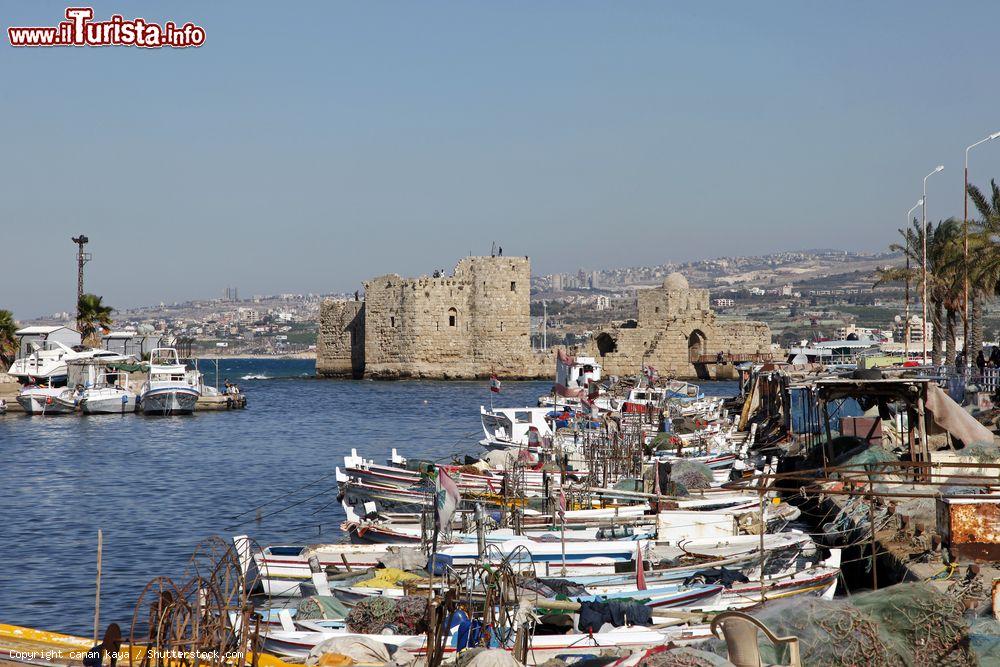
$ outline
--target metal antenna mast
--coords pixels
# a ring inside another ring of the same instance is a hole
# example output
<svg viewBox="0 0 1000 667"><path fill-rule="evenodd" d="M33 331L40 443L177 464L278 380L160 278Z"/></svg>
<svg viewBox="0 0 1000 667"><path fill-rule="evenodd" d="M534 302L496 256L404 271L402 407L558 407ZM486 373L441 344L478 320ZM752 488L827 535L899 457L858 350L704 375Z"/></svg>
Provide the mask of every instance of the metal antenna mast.
<svg viewBox="0 0 1000 667"><path fill-rule="evenodd" d="M77 317L79 321L79 301L84 293L84 265L92 259L92 254L84 251L85 245L89 242L89 238L82 234L71 239L78 247L77 259L78 269L77 304Z"/></svg>

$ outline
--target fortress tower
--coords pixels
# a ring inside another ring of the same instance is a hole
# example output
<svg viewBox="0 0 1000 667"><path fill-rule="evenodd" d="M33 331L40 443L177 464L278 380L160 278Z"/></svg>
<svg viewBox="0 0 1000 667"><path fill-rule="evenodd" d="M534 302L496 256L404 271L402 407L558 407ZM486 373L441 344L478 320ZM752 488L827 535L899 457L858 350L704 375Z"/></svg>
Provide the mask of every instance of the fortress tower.
<svg viewBox="0 0 1000 667"><path fill-rule="evenodd" d="M719 320L709 307L709 290L690 287L685 277L678 272L667 276L660 287L640 290L637 295L638 321L620 327L604 329L596 333L588 350L603 366L605 375L623 375L640 373L643 363L652 366L662 373L679 378L693 378L706 369L705 359L722 352L727 358L733 355L768 355L770 351L770 330L763 322Z"/></svg>
<svg viewBox="0 0 1000 667"><path fill-rule="evenodd" d="M450 277L403 278L396 274L383 275L366 282L364 302L328 301L322 305L317 350L317 372L322 375L348 377L404 378L410 377L459 378L487 377L494 372L503 377L522 377L536 361L530 347L530 262L527 257L467 257L460 261Z"/></svg>

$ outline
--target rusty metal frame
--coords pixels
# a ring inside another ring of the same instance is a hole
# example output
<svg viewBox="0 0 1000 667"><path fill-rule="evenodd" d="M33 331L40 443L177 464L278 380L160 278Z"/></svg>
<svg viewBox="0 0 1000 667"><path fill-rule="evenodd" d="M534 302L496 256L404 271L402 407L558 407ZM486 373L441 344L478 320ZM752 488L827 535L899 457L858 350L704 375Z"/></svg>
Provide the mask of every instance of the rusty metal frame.
<svg viewBox="0 0 1000 667"><path fill-rule="evenodd" d="M731 490L751 490L756 492L760 483L772 490L794 493L802 492L835 496L862 496L880 498L938 498L943 496L936 488L946 486L954 487L987 488L987 494L959 494L949 493L947 497L957 499L982 499L995 496L989 494L1000 493L1000 463L901 461L884 462L810 469L783 473L759 473L755 476L724 483L722 487ZM903 492L873 491L869 487L873 484L896 484L927 489L919 491ZM948 481L934 481L933 475L948 474L948 470L960 471L949 476ZM843 483L842 488L820 486L828 483ZM982 474L961 474L968 469L983 471ZM889 475L897 477L890 480Z"/></svg>

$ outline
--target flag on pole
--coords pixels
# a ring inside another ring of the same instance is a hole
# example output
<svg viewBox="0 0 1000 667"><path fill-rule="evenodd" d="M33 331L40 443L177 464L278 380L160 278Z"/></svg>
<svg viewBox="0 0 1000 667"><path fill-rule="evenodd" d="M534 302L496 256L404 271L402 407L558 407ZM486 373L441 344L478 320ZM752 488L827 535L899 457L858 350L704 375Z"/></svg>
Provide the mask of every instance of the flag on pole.
<svg viewBox="0 0 1000 667"><path fill-rule="evenodd" d="M437 526L440 531L449 526L453 516L461 501L461 496L457 486L444 469L438 468L436 478L436 494Z"/></svg>
<svg viewBox="0 0 1000 667"><path fill-rule="evenodd" d="M561 522L565 522L565 517L567 506L566 498L561 487L559 491L558 502L558 515Z"/></svg>
<svg viewBox="0 0 1000 667"><path fill-rule="evenodd" d="M501 389L501 382L495 374L490 375L490 391L494 393L500 393Z"/></svg>
<svg viewBox="0 0 1000 667"><path fill-rule="evenodd" d="M637 542L636 562L636 586L638 590L646 590L647 588L645 580L644 567L642 552L642 541Z"/></svg>
<svg viewBox="0 0 1000 667"><path fill-rule="evenodd" d="M539 447L541 443L541 439L539 431L536 426L530 426L528 432L528 447Z"/></svg>

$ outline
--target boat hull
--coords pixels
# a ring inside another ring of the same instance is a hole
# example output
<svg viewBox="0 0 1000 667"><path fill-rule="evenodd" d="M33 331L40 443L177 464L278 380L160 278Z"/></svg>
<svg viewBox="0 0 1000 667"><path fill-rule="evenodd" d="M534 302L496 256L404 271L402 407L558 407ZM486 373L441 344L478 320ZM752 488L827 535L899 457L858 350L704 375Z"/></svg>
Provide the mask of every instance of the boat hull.
<svg viewBox="0 0 1000 667"><path fill-rule="evenodd" d="M71 401L67 401L62 399L57 395L49 393L33 393L23 393L17 396L17 401L25 412L30 415L46 415L69 414L73 413L76 408L75 404Z"/></svg>
<svg viewBox="0 0 1000 667"><path fill-rule="evenodd" d="M125 414L135 412L137 404L137 397L133 394L122 394L117 396L90 397L86 396L80 402L81 411L86 414Z"/></svg>
<svg viewBox="0 0 1000 667"><path fill-rule="evenodd" d="M163 388L150 390L142 395L139 406L144 415L170 415L189 414L193 413L200 394L195 389L182 388Z"/></svg>

